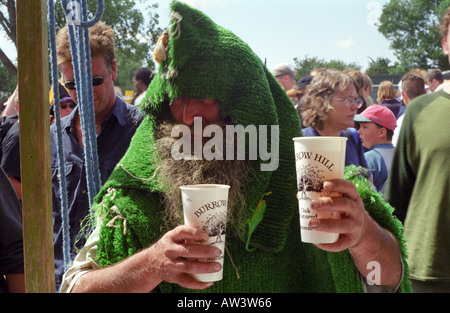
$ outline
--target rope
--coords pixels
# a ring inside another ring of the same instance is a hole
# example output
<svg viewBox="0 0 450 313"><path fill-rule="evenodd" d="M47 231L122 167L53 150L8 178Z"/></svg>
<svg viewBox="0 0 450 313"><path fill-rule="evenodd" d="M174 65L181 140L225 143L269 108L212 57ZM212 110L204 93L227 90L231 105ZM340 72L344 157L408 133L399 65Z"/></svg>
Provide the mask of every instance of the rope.
<svg viewBox="0 0 450 313"><path fill-rule="evenodd" d="M101 185L99 172L95 120L93 100L92 73L84 69L91 69L91 61L88 28L82 26L82 21L79 28L75 23L68 23L69 32L70 46L75 77L80 114L80 121L83 132L83 143L85 151L86 175L88 190L89 206L92 206L93 199L100 189ZM87 20L87 0L77 0L81 5L81 20ZM63 9L68 7L69 0L62 0ZM100 4L97 11L103 11L103 4ZM67 15L71 12L65 11Z"/></svg>
<svg viewBox="0 0 450 313"><path fill-rule="evenodd" d="M152 181L155 177L157 173L160 168L161 167L156 168L156 169L152 177L150 178L141 178L134 175L125 168L122 164L118 163L117 166L118 167L122 168L125 172L133 178L139 180L143 181L148 182Z"/></svg>
<svg viewBox="0 0 450 313"><path fill-rule="evenodd" d="M74 22L68 21L69 36L78 102L79 114L83 137L82 139L85 151L85 161L86 175L90 212L91 217L93 218L92 203L95 196L99 191L101 187L101 183L99 171L94 109L93 98L92 75L91 70L85 70L91 68L91 59L88 28L92 26L99 21L103 14L104 8L104 0L97 0L97 9L95 17L91 20L87 20L88 16L86 0L62 0L61 4L66 16L70 16L73 10L79 10L82 12L75 12L76 16L80 16L82 20ZM61 206L63 244L63 254L64 262L67 268L71 261L70 254L70 242L68 209L67 186L64 164L64 154L61 133L62 135L59 100L58 75L56 53L56 40L54 0L48 0L48 12L49 38L51 54L51 69L54 98L55 118L57 148L58 160L58 165L60 176Z"/></svg>
<svg viewBox="0 0 450 313"><path fill-rule="evenodd" d="M53 106L54 105L56 133L57 147L58 165L60 176L59 182L61 202L62 231L63 243L63 253L64 263L67 264L70 262L70 243L69 228L68 209L67 186L64 164L64 155L61 135L62 131L61 132L60 104L59 97L60 99L59 88L56 52L56 44L55 15L54 4L53 0L48 0L48 15L49 35L49 39L51 63L51 75L54 99Z"/></svg>

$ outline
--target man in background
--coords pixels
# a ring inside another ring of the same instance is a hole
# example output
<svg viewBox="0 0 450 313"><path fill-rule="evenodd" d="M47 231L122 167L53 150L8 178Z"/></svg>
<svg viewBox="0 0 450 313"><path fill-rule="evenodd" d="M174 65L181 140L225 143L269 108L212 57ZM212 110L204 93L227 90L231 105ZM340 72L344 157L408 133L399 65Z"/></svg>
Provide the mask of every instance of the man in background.
<svg viewBox="0 0 450 313"><path fill-rule="evenodd" d="M137 108L125 102L116 96L114 85L117 75L117 66L115 56L115 37L113 29L101 21L89 28L89 33L91 52L91 64L95 120L100 180L104 183L129 146L130 141L141 121L141 116ZM84 244L86 238L80 232L89 213L89 199L86 176L84 143L79 111L79 106L76 106L70 114L61 120L62 134L61 134L64 153L64 166L67 183L67 190L70 239L70 253L72 259ZM50 130L51 140L52 186L53 193L54 231L56 285L58 291L64 271L63 245L59 163L57 154L56 127L53 123ZM69 92L70 97L78 104L78 99L74 76L68 31L68 27L64 26L58 33L56 37L58 67L61 72L62 82Z"/></svg>
<svg viewBox="0 0 450 313"><path fill-rule="evenodd" d="M442 73L440 70L436 69L435 69L431 71L427 74L430 85L429 86L429 90L432 92L436 91L437 88L444 82L444 78Z"/></svg>
<svg viewBox="0 0 450 313"><path fill-rule="evenodd" d="M419 75L415 74L406 74L402 79L401 83L402 89L401 93L403 101L406 110L411 101L420 96L426 94L425 82L423 78ZM392 145L396 146L404 117L403 113L397 120L397 126L395 130L394 129L394 134L392 138Z"/></svg>
<svg viewBox="0 0 450 313"><path fill-rule="evenodd" d="M295 87L296 87L296 82L294 78L296 72L290 68L287 64L281 64L274 69L273 74L280 84L282 85L286 92L290 90Z"/></svg>
<svg viewBox="0 0 450 313"><path fill-rule="evenodd" d="M145 95L145 93L153 78L153 74L151 70L145 67L143 67L136 70L136 71L133 78L133 82L135 87L136 92L133 99L131 103L136 106L139 106L143 99Z"/></svg>

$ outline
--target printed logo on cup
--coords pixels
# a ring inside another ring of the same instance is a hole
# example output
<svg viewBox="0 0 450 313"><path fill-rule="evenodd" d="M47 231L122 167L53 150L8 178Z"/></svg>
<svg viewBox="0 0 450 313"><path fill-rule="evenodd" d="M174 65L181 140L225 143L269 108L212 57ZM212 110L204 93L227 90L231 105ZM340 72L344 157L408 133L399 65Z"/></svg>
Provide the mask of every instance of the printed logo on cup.
<svg viewBox="0 0 450 313"><path fill-rule="evenodd" d="M317 214L311 207L311 201L324 196L340 196L337 194L332 194L323 189L324 182L331 179L339 178L343 178L345 157L346 138L340 137L304 137L294 138L296 172L297 178L298 196L300 220L301 238L303 242L316 243L332 243L338 240L339 234L323 232L311 229L308 225L311 218L337 218L328 214Z"/></svg>
<svg viewBox="0 0 450 313"><path fill-rule="evenodd" d="M215 246L221 250L222 254L216 258L210 258L199 261L206 262L218 262L223 266L225 245L228 199L228 191L231 186L225 185L200 184L198 185L184 186L180 187L182 195L184 218L185 224L190 225L197 228L201 228L208 233L209 237L208 241L202 243L202 244ZM213 273L198 274L192 275L198 280L204 282L211 282L221 280L223 276L223 268L219 272Z"/></svg>
<svg viewBox="0 0 450 313"><path fill-rule="evenodd" d="M335 166L334 163L325 157L317 153L307 152L300 152L296 154L296 160L300 160L305 159L313 160L322 165L322 166L310 164L301 164L297 167L298 179L298 190L300 193L299 199L312 200L308 196L307 192L322 192L323 183L325 182L325 177L324 172L327 170L331 172L335 170Z"/></svg>
<svg viewBox="0 0 450 313"><path fill-rule="evenodd" d="M212 210L219 208L227 207L227 200L218 200L206 204L194 211L194 215L199 219L198 225L206 232L207 232L211 241L211 237L215 237L214 244L219 243L224 241L226 230L226 223L227 215L226 211L222 210L216 212L212 212ZM205 219L200 217L206 215Z"/></svg>

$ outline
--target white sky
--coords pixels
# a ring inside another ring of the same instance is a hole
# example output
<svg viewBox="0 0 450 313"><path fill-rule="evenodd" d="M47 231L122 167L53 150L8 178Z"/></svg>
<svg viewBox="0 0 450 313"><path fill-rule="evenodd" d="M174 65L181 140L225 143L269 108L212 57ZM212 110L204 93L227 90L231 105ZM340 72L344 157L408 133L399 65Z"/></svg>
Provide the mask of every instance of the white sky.
<svg viewBox="0 0 450 313"><path fill-rule="evenodd" d="M396 60L393 53L389 48L389 43L383 35L379 33L374 23L381 14L382 8L389 0L289 0L182 0L201 10L210 17L218 24L230 30L247 42L259 57L263 60L267 58L268 69L272 70L277 64L284 63L293 64L294 57L301 59L306 56L329 60L335 59L344 61L348 63L355 62L365 70L371 58L388 57L392 62ZM159 1L160 27L167 26L169 13L168 8L170 0Z"/></svg>

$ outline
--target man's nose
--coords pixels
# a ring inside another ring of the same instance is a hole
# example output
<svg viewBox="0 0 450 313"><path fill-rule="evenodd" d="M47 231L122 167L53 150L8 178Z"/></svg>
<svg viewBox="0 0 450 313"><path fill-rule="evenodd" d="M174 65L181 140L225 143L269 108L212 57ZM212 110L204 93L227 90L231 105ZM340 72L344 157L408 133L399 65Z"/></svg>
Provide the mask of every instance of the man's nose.
<svg viewBox="0 0 450 313"><path fill-rule="evenodd" d="M183 121L185 125L189 126L193 125L195 116L196 117L202 117L202 107L201 102L195 99L190 99L186 100L183 112Z"/></svg>

